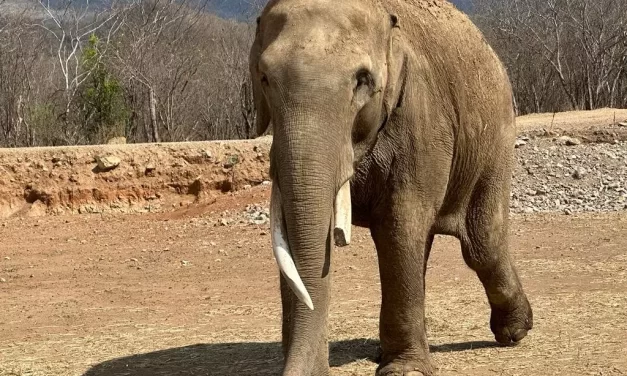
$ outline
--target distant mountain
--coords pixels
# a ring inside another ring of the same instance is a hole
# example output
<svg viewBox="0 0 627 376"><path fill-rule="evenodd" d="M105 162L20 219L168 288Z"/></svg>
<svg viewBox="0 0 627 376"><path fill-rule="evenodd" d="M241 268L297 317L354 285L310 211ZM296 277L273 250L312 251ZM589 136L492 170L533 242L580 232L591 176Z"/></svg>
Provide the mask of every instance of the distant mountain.
<svg viewBox="0 0 627 376"><path fill-rule="evenodd" d="M452 1L458 8L459 9L466 12L470 12L471 11L473 7L472 0L452 0Z"/></svg>
<svg viewBox="0 0 627 376"><path fill-rule="evenodd" d="M220 16L226 18L231 18L244 19L249 18L256 14L257 12L267 1L265 0L256 1L252 0L214 0L209 2L209 8L215 12Z"/></svg>
<svg viewBox="0 0 627 376"><path fill-rule="evenodd" d="M231 18L244 19L253 17L265 4L268 0L210 0L209 7L220 16L226 18ZM472 0L449 0L461 10L468 12L472 10Z"/></svg>

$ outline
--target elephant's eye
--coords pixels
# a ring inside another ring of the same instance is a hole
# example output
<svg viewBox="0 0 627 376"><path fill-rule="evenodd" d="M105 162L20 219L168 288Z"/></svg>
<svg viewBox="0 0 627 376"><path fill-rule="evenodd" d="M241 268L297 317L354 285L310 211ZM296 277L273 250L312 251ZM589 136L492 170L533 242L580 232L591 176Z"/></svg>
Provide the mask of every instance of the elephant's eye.
<svg viewBox="0 0 627 376"><path fill-rule="evenodd" d="M266 74L262 74L261 77L261 83L264 85L268 85L269 83L268 78Z"/></svg>
<svg viewBox="0 0 627 376"><path fill-rule="evenodd" d="M372 88L374 85L374 80L371 74L368 70L364 68L365 69L360 69L356 74L356 89L359 89L361 87L365 87Z"/></svg>
<svg viewBox="0 0 627 376"><path fill-rule="evenodd" d="M370 71L365 68L361 68L356 72L355 77L355 86L353 92L352 104L358 109L361 109L373 96L375 92L375 82L373 76Z"/></svg>

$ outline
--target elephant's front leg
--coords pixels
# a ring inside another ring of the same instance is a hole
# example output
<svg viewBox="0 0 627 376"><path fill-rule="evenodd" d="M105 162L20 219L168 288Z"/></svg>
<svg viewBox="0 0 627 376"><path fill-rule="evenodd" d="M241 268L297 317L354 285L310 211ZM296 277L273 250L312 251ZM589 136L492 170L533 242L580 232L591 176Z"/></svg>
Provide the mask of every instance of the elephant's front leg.
<svg viewBox="0 0 627 376"><path fill-rule="evenodd" d="M391 204L371 227L372 234L378 254L382 294L382 303L380 317L381 362L377 372L377 376L408 376L431 375L435 372L430 360L425 325L424 303L425 299L425 266L433 238L431 230L434 219L434 213L421 209L419 204L406 202Z"/></svg>

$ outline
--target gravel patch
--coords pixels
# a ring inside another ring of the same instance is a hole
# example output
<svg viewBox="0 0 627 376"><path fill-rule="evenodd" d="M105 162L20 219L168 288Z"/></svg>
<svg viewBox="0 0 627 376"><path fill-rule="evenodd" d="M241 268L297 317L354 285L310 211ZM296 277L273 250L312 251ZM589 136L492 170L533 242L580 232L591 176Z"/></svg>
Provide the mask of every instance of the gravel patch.
<svg viewBox="0 0 627 376"><path fill-rule="evenodd" d="M516 155L516 166L513 175L510 209L512 214L554 213L571 214L586 212L609 212L627 210L627 137L619 137L613 132L594 132L595 138L571 136L564 136L544 131L536 131L519 137L515 143ZM269 223L269 201L253 205L248 205L244 211L237 213L223 213L222 225L232 224L260 226Z"/></svg>
<svg viewBox="0 0 627 376"><path fill-rule="evenodd" d="M564 138L553 138L520 136L519 140L525 141L525 145L516 148L517 164L513 177L511 213L558 212L569 214L580 212L605 212L625 210L627 202L627 142L617 141L609 143L582 143L577 139L569 138L567 143Z"/></svg>
<svg viewBox="0 0 627 376"><path fill-rule="evenodd" d="M225 211L221 213L220 218L216 225L223 226L231 226L235 225L244 226L260 226L262 227L268 225L270 221L269 201L247 205L245 209L241 212Z"/></svg>

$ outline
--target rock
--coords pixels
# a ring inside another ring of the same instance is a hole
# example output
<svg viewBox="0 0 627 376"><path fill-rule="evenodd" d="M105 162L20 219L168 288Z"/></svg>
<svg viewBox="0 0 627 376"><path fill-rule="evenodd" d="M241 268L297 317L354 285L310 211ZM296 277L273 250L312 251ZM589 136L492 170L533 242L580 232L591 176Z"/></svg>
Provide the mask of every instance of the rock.
<svg viewBox="0 0 627 376"><path fill-rule="evenodd" d="M31 206L27 214L28 217L38 217L46 215L47 209L47 205L41 201L40 200L36 200Z"/></svg>
<svg viewBox="0 0 627 376"><path fill-rule="evenodd" d="M523 146L527 145L527 141L521 139L517 139L515 142L515 148L519 148Z"/></svg>
<svg viewBox="0 0 627 376"><path fill-rule="evenodd" d="M262 225L269 222L269 218L266 216L262 214L261 214L250 221L256 225Z"/></svg>
<svg viewBox="0 0 627 376"><path fill-rule="evenodd" d="M545 129L542 134L543 135L547 137L554 137L558 136L558 133L551 130L547 130Z"/></svg>
<svg viewBox="0 0 627 376"><path fill-rule="evenodd" d="M570 146L574 146L579 145L581 144L581 140L579 140L579 139L567 136L562 136L557 139L557 141L558 143L563 145Z"/></svg>
<svg viewBox="0 0 627 376"><path fill-rule="evenodd" d="M145 168L145 174L149 174L155 171L156 170L156 166L152 163L148 163Z"/></svg>
<svg viewBox="0 0 627 376"><path fill-rule="evenodd" d="M189 266L191 265L190 261L184 260L182 260L181 263L182 266Z"/></svg>
<svg viewBox="0 0 627 376"><path fill-rule="evenodd" d="M120 165L121 161L121 159L115 156L97 156L96 159L97 164L98 168L102 171L108 171L116 168Z"/></svg>
<svg viewBox="0 0 627 376"><path fill-rule="evenodd" d="M583 179L586 175L587 174L587 170L585 168L581 167L576 167L572 175L573 178L579 180Z"/></svg>
<svg viewBox="0 0 627 376"><path fill-rule="evenodd" d="M0 278L0 282L2 283L6 283L6 279L2 278Z"/></svg>
<svg viewBox="0 0 627 376"><path fill-rule="evenodd" d="M612 152L607 150L604 150L600 152L602 153L602 154L612 159L616 159L618 158L615 153Z"/></svg>
<svg viewBox="0 0 627 376"><path fill-rule="evenodd" d="M224 168L229 169L233 167L238 163L239 163L240 159L238 155L231 155L229 156L228 156L226 161L223 166Z"/></svg>
<svg viewBox="0 0 627 376"><path fill-rule="evenodd" d="M178 168L185 167L190 164L185 160L183 159L179 159L170 165L174 168Z"/></svg>
<svg viewBox="0 0 627 376"><path fill-rule="evenodd" d="M627 119L626 121L617 123L618 126L623 127L627 127Z"/></svg>
<svg viewBox="0 0 627 376"><path fill-rule="evenodd" d="M97 214L102 213L102 209L96 206L92 205L84 205L78 208L78 213L81 214Z"/></svg>

